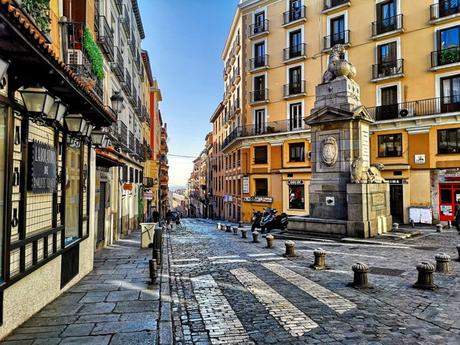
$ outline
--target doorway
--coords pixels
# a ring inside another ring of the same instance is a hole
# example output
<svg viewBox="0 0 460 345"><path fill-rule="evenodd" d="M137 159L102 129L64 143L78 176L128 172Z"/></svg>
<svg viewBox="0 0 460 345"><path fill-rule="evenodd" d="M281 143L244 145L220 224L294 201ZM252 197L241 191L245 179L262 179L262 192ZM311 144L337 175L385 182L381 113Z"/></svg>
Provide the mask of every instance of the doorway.
<svg viewBox="0 0 460 345"><path fill-rule="evenodd" d="M106 199L106 182L101 182L100 185L100 193L99 204L98 217L97 238L97 244L104 241L105 239L105 221Z"/></svg>
<svg viewBox="0 0 460 345"><path fill-rule="evenodd" d="M403 185L401 184L390 184L390 209L392 217L394 222L403 223L404 216L403 199Z"/></svg>

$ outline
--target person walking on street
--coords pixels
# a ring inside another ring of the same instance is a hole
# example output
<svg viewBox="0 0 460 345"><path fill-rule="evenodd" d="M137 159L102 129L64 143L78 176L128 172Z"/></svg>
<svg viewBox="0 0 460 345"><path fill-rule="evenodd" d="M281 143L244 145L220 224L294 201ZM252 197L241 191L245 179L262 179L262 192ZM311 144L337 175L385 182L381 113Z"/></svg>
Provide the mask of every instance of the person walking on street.
<svg viewBox="0 0 460 345"><path fill-rule="evenodd" d="M455 223L458 232L460 233L460 204L457 204L455 208L455 219L456 225Z"/></svg>

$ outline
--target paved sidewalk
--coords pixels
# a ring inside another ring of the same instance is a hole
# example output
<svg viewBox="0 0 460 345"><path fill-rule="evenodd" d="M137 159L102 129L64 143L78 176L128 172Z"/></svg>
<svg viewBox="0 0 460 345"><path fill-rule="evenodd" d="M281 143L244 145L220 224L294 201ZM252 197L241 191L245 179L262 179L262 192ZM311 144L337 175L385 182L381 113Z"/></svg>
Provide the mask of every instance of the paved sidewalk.
<svg viewBox="0 0 460 345"><path fill-rule="evenodd" d="M152 290L149 286L149 260L151 256L151 250L143 250L139 249L140 237L139 232L135 232L127 238L117 242L114 246L104 249L96 254L94 266L94 270L77 284L34 316L19 328L2 343L6 345L33 345L44 344L48 345L85 344L98 345L115 344L140 344L147 345L156 343L157 333L157 321L159 317L159 297L158 284Z"/></svg>

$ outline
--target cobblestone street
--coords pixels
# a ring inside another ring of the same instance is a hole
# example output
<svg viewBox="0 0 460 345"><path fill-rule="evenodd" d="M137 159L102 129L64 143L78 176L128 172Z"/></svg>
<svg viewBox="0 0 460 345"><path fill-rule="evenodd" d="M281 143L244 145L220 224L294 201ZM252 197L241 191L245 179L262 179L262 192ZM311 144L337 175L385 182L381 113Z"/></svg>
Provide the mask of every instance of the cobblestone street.
<svg viewBox="0 0 460 345"><path fill-rule="evenodd" d="M267 250L264 237L258 244L234 234L216 230L216 222L195 219L183 221L184 227L171 230L165 237L163 252L163 270L157 286L149 286L148 263L152 251L139 249L139 234L137 233L96 254L94 271L16 330L2 345L67 344L191 344L400 344L460 344L460 320L457 315L460 308L459 277L460 263L453 260L453 274L435 274L435 282L440 288L435 291L416 290L412 286L417 279L416 264L424 260L433 262L435 253L445 252L457 259L455 244L460 240L455 231L438 232L425 230L422 236L400 242L387 242L349 243L326 240L320 241L296 241L297 257L284 258L284 240L275 240L275 247ZM353 279L351 265L359 260L370 266L369 281L373 288L361 290L347 286ZM315 271L309 267L313 260L313 250L320 247L327 251L327 271Z"/></svg>
<svg viewBox="0 0 460 345"><path fill-rule="evenodd" d="M460 344L460 320L457 315L460 308L459 277L460 262L453 261L453 274L435 274L435 282L440 288L436 291L423 291L412 288L417 278L416 265L422 260L434 262L434 254L446 251L455 261L457 257L455 246L460 239L454 230L439 234L428 230L421 236L401 243L375 244L360 244L337 242L296 241L297 258L284 258L284 240L275 240L275 249L266 249L264 237L256 244L232 234L217 230L214 222L201 220L185 220L187 230L173 230L168 237L174 337L178 344ZM347 286L353 279L351 265L358 261L368 264L371 270L369 279L372 289L360 290ZM327 262L330 269L325 271L314 271L309 266L313 261L313 250L320 247L328 251Z"/></svg>

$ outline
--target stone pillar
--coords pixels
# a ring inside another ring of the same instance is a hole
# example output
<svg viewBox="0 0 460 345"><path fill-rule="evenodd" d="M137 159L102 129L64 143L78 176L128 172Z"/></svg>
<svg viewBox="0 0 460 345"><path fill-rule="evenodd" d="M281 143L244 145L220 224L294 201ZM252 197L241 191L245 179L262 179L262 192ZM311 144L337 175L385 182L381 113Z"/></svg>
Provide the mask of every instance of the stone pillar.
<svg viewBox="0 0 460 345"><path fill-rule="evenodd" d="M234 226L233 228L232 226L233 234L236 235L238 234L238 227Z"/></svg>
<svg viewBox="0 0 460 345"><path fill-rule="evenodd" d="M221 230L221 223L217 223L216 225L216 229L219 230Z"/></svg>
<svg viewBox="0 0 460 345"><path fill-rule="evenodd" d="M436 225L436 232L441 233L443 228L443 225L440 223Z"/></svg>
<svg viewBox="0 0 460 345"><path fill-rule="evenodd" d="M259 241L259 232L255 231L253 232L252 233L253 243L258 243Z"/></svg>
<svg viewBox="0 0 460 345"><path fill-rule="evenodd" d="M458 259L456 260L460 261L460 245L459 243L456 247L456 248L458 252Z"/></svg>
<svg viewBox="0 0 460 345"><path fill-rule="evenodd" d="M270 234L266 236L267 246L267 248L273 248L274 236Z"/></svg>
<svg viewBox="0 0 460 345"><path fill-rule="evenodd" d="M450 256L445 253L440 253L435 256L436 264L436 272L445 273L450 273L452 269L451 266L451 260Z"/></svg>
<svg viewBox="0 0 460 345"><path fill-rule="evenodd" d="M316 270L322 270L326 269L326 251L320 248L318 248L313 252L314 256L314 262L310 267Z"/></svg>
<svg viewBox="0 0 460 345"><path fill-rule="evenodd" d="M247 231L249 230L242 228L241 229L241 235L243 239L247 239Z"/></svg>
<svg viewBox="0 0 460 345"><path fill-rule="evenodd" d="M435 269L435 267L431 264L427 262L422 262L417 265L418 276L418 280L414 285L415 288L427 290L434 290L438 287L434 284L433 279L433 273Z"/></svg>
<svg viewBox="0 0 460 345"><path fill-rule="evenodd" d="M352 284L353 287L358 288L367 288L369 287L368 280L368 276L369 268L366 264L358 262L358 263L353 264L352 269L354 273L354 280Z"/></svg>
<svg viewBox="0 0 460 345"><path fill-rule="evenodd" d="M393 227L392 230L394 231L398 231L399 229L399 224L397 223L393 223Z"/></svg>
<svg viewBox="0 0 460 345"><path fill-rule="evenodd" d="M231 226L232 225L228 224L226 226L226 232L231 232L232 230L231 231Z"/></svg>
<svg viewBox="0 0 460 345"><path fill-rule="evenodd" d="M286 249L285 256L287 257L294 257L296 256L295 247L295 242L290 240L286 241L285 244Z"/></svg>

